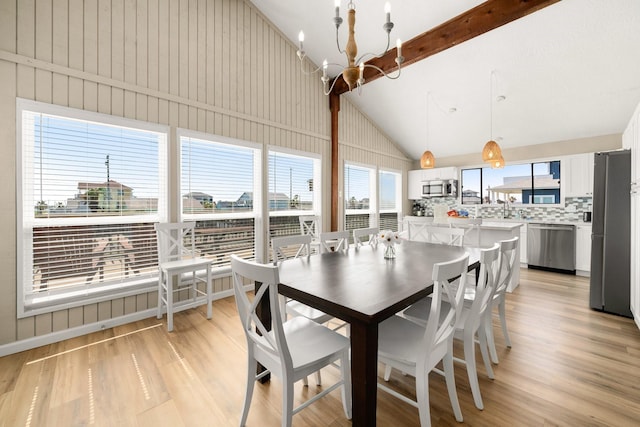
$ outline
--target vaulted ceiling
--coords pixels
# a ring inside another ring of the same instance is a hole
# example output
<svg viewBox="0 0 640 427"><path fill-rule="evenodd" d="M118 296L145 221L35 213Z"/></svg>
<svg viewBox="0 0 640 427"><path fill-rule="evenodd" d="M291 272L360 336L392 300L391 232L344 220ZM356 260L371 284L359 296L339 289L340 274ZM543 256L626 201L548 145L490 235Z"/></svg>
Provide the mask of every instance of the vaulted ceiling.
<svg viewBox="0 0 640 427"><path fill-rule="evenodd" d="M563 0L405 67L397 80L379 78L364 85L361 90L343 94L352 102L413 159L418 159L426 148L439 157L479 153L491 134L505 148L524 146L587 137L622 133L640 97L640 0ZM296 46L299 30L306 32L304 46L308 59L320 65L325 58L331 63L346 64L346 59L336 48L333 0L251 0ZM391 45L398 37L405 42L483 3L477 0L391 0L391 19L395 24L391 34ZM353 0L356 7L355 36L359 53L370 52L379 53L386 45L387 39L383 29L385 0ZM340 12L345 21L340 29L340 44L343 49L347 39L347 0L342 0ZM336 67L329 67L329 76L335 76L341 71Z"/></svg>

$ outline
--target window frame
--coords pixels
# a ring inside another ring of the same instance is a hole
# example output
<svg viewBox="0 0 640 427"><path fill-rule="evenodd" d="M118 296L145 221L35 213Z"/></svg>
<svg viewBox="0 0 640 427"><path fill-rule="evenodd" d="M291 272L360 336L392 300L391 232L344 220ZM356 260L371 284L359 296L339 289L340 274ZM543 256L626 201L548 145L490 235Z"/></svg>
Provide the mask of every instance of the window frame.
<svg viewBox="0 0 640 427"><path fill-rule="evenodd" d="M179 221L195 221L197 226L197 221L216 220L254 219L254 253L256 261L261 262L264 244L259 236L262 236L263 223L264 197L262 192L263 160L263 148L262 144L186 129L178 128L176 132L177 149L178 153L177 160L177 182L175 196L179 200L177 216ZM250 212L208 213L184 214L183 208L182 185L182 137L196 139L217 145L243 148L253 151L253 166L254 170L253 183L253 207ZM230 262L216 267L214 277L226 275L231 271Z"/></svg>
<svg viewBox="0 0 640 427"><path fill-rule="evenodd" d="M343 196L341 202L343 206L344 213L343 217L344 225L343 229L348 231L347 224L347 215L362 215L367 214L369 217L369 222L368 227L376 227L378 224L378 219L377 215L379 210L378 205L378 167L374 165L368 165L355 162L345 161L343 165L343 179L342 192ZM356 169L364 169L369 171L369 205L368 209L348 209L346 201L346 188L347 180L345 171L347 167L352 167Z"/></svg>
<svg viewBox="0 0 640 427"><path fill-rule="evenodd" d="M397 231L401 230L402 216L403 211L402 206L402 171L385 168L378 168L377 179L378 177L377 183L378 187L377 191L378 195L378 204L377 223L380 224L382 214L395 213L397 214ZM380 193L382 188L381 183L381 174L386 173L395 175L395 209L381 209L381 203L382 197Z"/></svg>
<svg viewBox="0 0 640 427"><path fill-rule="evenodd" d="M492 169L488 166L483 164L469 167L464 167L460 169L460 183L461 189L458 197L461 205L468 206L500 206L500 203L485 203L484 199L485 196L483 186L484 176L483 171L486 169ZM544 207L546 208L562 206L565 197L562 184L563 180L563 169L562 158L544 158L542 159L534 159L522 162L515 162L505 166L529 165L531 170L531 186L532 191L536 190L533 186L534 180L534 165L542 163L550 163L557 162L559 165L559 171L560 175L558 179L560 182L560 186L558 187L559 195L557 203L536 203L518 204L518 206L527 207ZM480 170L480 204L464 203L462 199L463 174L467 170ZM529 196L530 200L533 196Z"/></svg>
<svg viewBox="0 0 640 427"><path fill-rule="evenodd" d="M163 222L167 220L169 209L169 165L169 126L162 125L141 121L20 98L16 98L16 246L16 295L17 319L137 294L156 289L157 273L150 277L128 280L124 282L101 285L92 284L59 290L51 290L39 295L26 289L28 280L34 287L26 268L32 270L34 265L33 248L33 229L38 226L51 225L51 218L26 218L25 214L33 209L25 205L34 199L32 189L27 184L34 173L34 164L27 154L35 141L23 141L23 112L29 112L56 116L73 120L154 132L162 135L158 147L158 199L157 210L154 214L144 215L55 218L55 225L89 225L143 223Z"/></svg>

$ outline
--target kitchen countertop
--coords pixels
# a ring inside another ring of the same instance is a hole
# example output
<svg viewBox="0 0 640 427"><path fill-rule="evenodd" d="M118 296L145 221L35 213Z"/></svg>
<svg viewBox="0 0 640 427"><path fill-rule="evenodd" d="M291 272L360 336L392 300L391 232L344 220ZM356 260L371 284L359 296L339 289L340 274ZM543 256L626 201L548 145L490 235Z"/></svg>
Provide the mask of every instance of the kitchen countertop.
<svg viewBox="0 0 640 427"><path fill-rule="evenodd" d="M481 228L491 228L491 227L503 229L506 227L501 224L517 223L521 225L525 225L528 223L536 223L553 224L564 225L587 226L591 226L592 222L574 221L551 220L535 219L499 218L490 217L488 218L478 218L482 220ZM412 221L417 221L426 220L433 221L433 217L413 216L405 216L404 219ZM465 218L458 218L457 224L463 224Z"/></svg>

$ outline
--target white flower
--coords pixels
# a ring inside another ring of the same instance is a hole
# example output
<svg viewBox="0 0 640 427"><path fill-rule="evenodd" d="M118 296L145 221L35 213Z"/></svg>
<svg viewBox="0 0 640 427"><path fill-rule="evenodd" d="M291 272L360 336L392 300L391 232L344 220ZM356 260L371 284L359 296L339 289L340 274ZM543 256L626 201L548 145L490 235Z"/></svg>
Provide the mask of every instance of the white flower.
<svg viewBox="0 0 640 427"><path fill-rule="evenodd" d="M390 246L396 244L400 244L401 242L400 238L398 233L390 230L382 230L378 236L378 241L382 243L386 246Z"/></svg>

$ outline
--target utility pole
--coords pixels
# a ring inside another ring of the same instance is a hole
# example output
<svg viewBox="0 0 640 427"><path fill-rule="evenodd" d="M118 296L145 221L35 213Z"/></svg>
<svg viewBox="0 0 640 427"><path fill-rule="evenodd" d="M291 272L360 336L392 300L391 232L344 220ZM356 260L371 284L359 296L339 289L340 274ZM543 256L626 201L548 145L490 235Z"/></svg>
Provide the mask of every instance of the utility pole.
<svg viewBox="0 0 640 427"><path fill-rule="evenodd" d="M106 157L105 166L106 164L107 178L106 198L107 204L107 209L110 210L110 165L109 154L107 154Z"/></svg>

